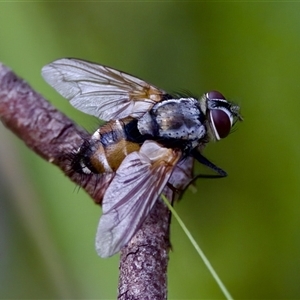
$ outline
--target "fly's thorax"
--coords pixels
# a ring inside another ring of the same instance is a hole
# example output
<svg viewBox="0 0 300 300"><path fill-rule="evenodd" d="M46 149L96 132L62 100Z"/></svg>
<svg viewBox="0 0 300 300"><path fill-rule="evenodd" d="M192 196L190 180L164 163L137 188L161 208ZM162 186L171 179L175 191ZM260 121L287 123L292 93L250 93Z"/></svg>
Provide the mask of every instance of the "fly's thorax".
<svg viewBox="0 0 300 300"><path fill-rule="evenodd" d="M138 128L141 134L147 134L151 135L155 138L170 139L187 141L192 142L197 141L206 135L206 130L204 124L204 116L200 109L199 102L193 98L181 98L179 99L168 99L154 105L153 108L138 120Z"/></svg>
<svg viewBox="0 0 300 300"><path fill-rule="evenodd" d="M76 155L76 159L79 163L82 173L89 174L98 174L115 172L128 154L134 151L138 151L140 147L139 144L126 140L126 134L124 130L124 122L116 120L107 123L98 129L92 136L90 140L84 142Z"/></svg>

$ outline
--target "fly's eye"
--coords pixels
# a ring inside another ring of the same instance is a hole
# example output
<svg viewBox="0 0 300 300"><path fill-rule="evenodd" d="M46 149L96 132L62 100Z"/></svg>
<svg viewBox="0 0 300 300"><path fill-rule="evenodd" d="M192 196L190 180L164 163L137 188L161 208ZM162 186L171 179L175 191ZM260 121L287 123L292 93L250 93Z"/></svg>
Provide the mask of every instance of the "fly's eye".
<svg viewBox="0 0 300 300"><path fill-rule="evenodd" d="M221 99L226 100L225 98L220 92L216 91L211 91L207 93L206 96L209 100L216 99Z"/></svg>
<svg viewBox="0 0 300 300"><path fill-rule="evenodd" d="M230 132L232 126L233 120L232 116L231 116L230 112L224 109L214 109L210 110L210 117L213 129L217 140L219 140L226 137Z"/></svg>

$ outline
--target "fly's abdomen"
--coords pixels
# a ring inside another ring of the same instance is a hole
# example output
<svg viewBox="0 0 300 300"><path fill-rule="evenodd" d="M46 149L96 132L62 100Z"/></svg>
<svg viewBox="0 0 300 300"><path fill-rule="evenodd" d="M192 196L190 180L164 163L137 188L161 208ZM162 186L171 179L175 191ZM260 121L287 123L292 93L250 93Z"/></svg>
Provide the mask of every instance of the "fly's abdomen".
<svg viewBox="0 0 300 300"><path fill-rule="evenodd" d="M84 142L76 155L75 160L78 166L77 169L83 173L89 174L93 173L98 174L115 172L128 154L134 151L138 151L140 148L139 144L134 142L128 141L124 129L124 123L117 120L115 121L111 121L98 129L92 136L90 140Z"/></svg>

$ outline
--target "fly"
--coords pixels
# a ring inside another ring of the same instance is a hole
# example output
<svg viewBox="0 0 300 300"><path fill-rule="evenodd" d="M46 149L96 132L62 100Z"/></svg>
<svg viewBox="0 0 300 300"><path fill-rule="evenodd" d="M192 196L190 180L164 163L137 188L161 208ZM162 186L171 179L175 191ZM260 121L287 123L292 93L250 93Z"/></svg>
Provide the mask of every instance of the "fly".
<svg viewBox="0 0 300 300"><path fill-rule="evenodd" d="M177 189L183 190L191 179L192 169L194 159L215 171L218 177L223 177L228 174L205 158L201 153L206 144L211 141L217 141L228 136L234 124L242 118L239 113L239 106L227 101L221 93L214 91L206 93L199 99L189 96L174 96L136 77L106 66L76 59L63 58L46 65L42 70L43 78L76 108L83 112L108 122L96 131L87 142L85 140L74 156L72 167L75 171L85 174L98 174L100 185L103 191L102 208L103 213L99 222L96 238L96 250L101 257L107 257L116 253L129 242L140 227L167 184L171 185Z"/></svg>

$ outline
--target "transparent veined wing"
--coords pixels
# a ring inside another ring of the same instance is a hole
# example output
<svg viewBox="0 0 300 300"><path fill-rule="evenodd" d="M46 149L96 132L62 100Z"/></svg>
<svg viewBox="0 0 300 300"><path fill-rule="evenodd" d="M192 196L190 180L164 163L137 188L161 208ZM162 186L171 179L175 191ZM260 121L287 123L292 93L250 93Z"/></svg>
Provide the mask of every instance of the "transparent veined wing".
<svg viewBox="0 0 300 300"><path fill-rule="evenodd" d="M115 173L105 173L103 174L97 174L96 176L93 174L86 174L82 175L82 179L81 186L87 190L92 195L93 199L96 199L96 203L100 204L101 205L106 190L113 179L115 175Z"/></svg>
<svg viewBox="0 0 300 300"><path fill-rule="evenodd" d="M96 250L101 257L108 257L118 252L124 246L128 243L140 227L160 195L167 183L171 175L173 170L181 156L181 152L165 148L152 141L146 141L142 146L139 152L133 152L126 157L118 169L114 178L105 193L102 205L103 214L100 219L96 236Z"/></svg>
<svg viewBox="0 0 300 300"><path fill-rule="evenodd" d="M184 191L189 185L193 179L194 177L193 173L194 159L193 157L186 157L177 164L169 180L170 185L180 192Z"/></svg>
<svg viewBox="0 0 300 300"><path fill-rule="evenodd" d="M139 118L157 102L161 100L166 92L151 85L140 79L125 73L109 67L81 60L69 58L64 58L55 61L43 67L42 71L42 75L46 81L51 86L64 97L67 98L74 107L83 112L97 117L106 121L113 119L120 119L128 116Z"/></svg>
<svg viewBox="0 0 300 300"><path fill-rule="evenodd" d="M165 187L162 193L167 199L173 203L177 199L182 196L182 194L186 189L190 185L194 178L193 171L194 162L194 158L190 157L186 157L177 164L173 171L171 176L168 181L168 183Z"/></svg>

